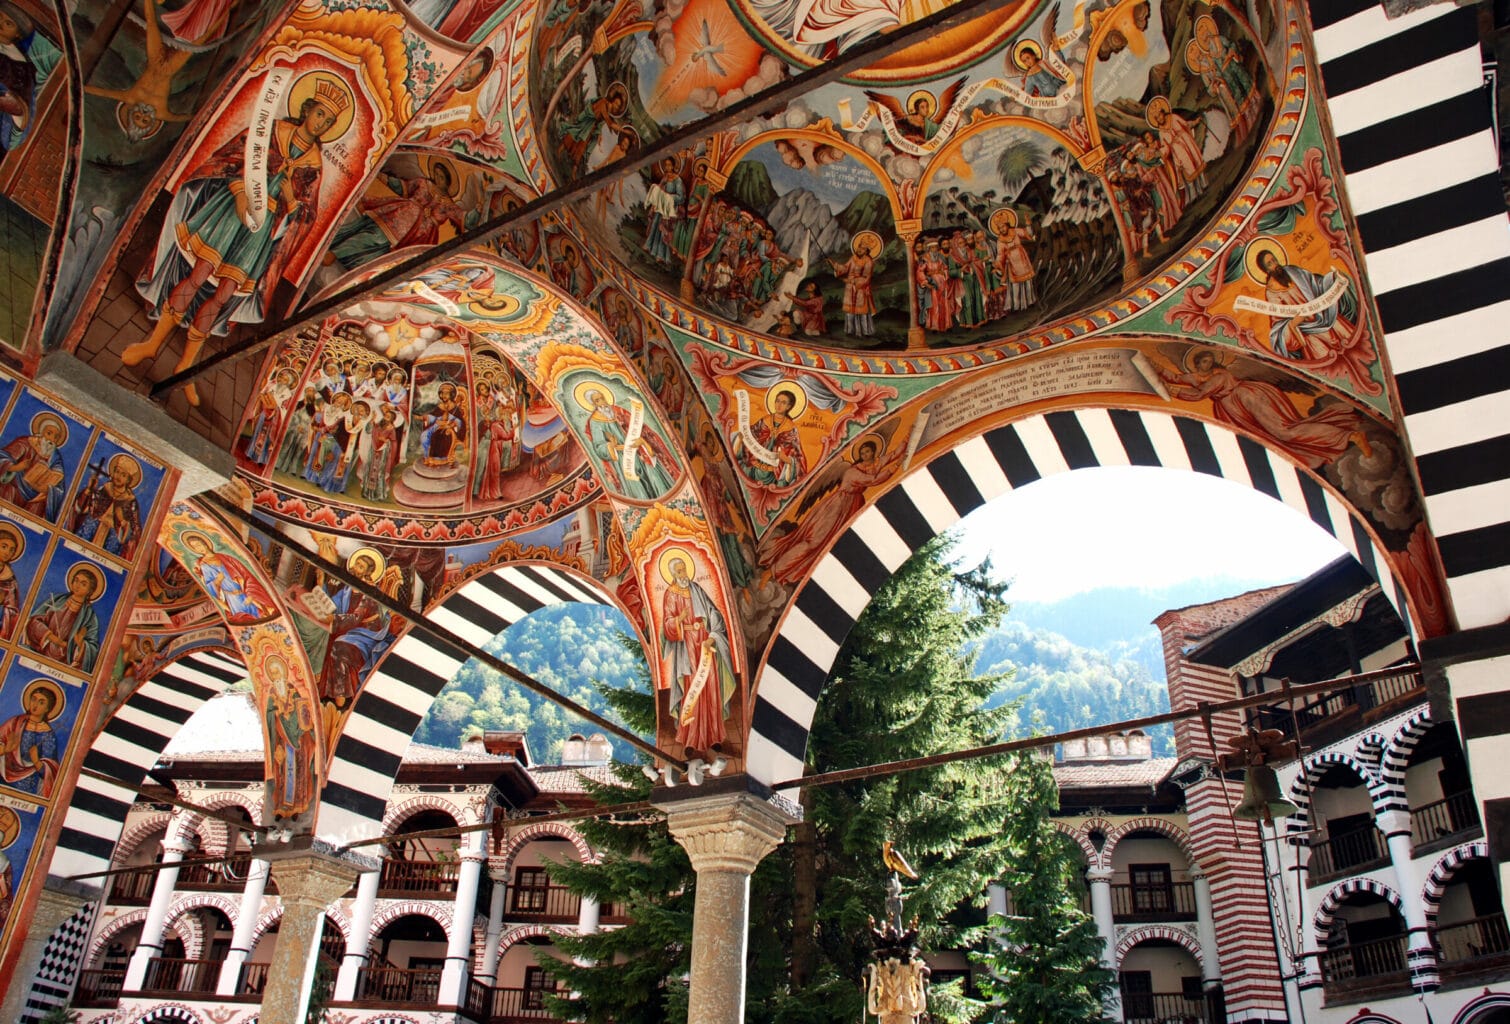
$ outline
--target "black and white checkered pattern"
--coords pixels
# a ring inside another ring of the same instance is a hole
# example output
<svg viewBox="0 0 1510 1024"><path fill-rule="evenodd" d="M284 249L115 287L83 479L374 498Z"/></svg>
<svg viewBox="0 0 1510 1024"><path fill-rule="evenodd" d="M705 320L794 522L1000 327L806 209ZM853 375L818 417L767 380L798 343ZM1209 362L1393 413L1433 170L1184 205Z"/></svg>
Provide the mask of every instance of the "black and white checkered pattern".
<svg viewBox="0 0 1510 1024"><path fill-rule="evenodd" d="M111 717L85 757L83 766L121 781L121 786L81 775L71 800L50 870L54 875L69 876L107 870L137 790L147 773L181 725L207 700L223 692L231 684L246 678L245 666L222 653L194 652L162 669L135 692Z"/></svg>
<svg viewBox="0 0 1510 1024"><path fill-rule="evenodd" d="M412 631L397 643L366 683L343 730L326 783L316 828L320 836L339 841L380 834L388 797L404 753L436 695L469 658L465 652ZM427 615L430 620L480 647L514 623L547 606L570 602L607 603L585 580L559 568L546 565L510 565L472 581Z"/></svg>
<svg viewBox="0 0 1510 1024"><path fill-rule="evenodd" d="M56 929L46 942L36 976L32 979L31 986L18 1024L37 1024L54 1008L69 1004L79 970L84 964L87 940L97 904L90 902L82 906Z"/></svg>
<svg viewBox="0 0 1510 1024"><path fill-rule="evenodd" d="M1254 441L1212 424L1159 412L1110 409L1086 409L1036 415L968 441L914 473L861 514L820 562L798 595L773 644L758 683L746 767L760 782L773 783L799 778L817 698L843 640L877 589L923 544L990 499L1060 471L1100 466L1134 465L1192 470L1244 483L1298 510L1331 534L1356 557L1406 621L1408 617L1386 559L1345 505L1313 477Z"/></svg>
<svg viewBox="0 0 1510 1024"><path fill-rule="evenodd" d="M1503 326L1510 314L1510 228L1500 187L1489 91L1485 88L1476 9L1442 2L1391 20L1373 0L1310 0L1316 48L1330 119L1336 131L1346 194L1354 213L1398 391L1405 429L1418 465L1428 523L1438 543L1456 618L1463 629L1502 621L1510 614L1510 337Z"/></svg>

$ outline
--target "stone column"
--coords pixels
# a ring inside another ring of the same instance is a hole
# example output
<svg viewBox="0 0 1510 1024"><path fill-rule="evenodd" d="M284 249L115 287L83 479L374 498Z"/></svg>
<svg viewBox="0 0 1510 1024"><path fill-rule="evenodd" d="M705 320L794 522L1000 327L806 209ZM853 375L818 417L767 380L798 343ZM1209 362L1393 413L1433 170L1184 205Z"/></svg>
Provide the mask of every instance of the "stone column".
<svg viewBox="0 0 1510 1024"><path fill-rule="evenodd" d="M493 884L485 942L479 975L491 986L496 984L497 969L507 890L507 875L501 859L490 862L489 874Z"/></svg>
<svg viewBox="0 0 1510 1024"><path fill-rule="evenodd" d="M1419 991L1434 991L1440 984L1436 954L1431 941L1422 893L1422 880L1415 864L1410 816L1408 810L1391 810L1376 815L1377 826L1383 831L1396 880L1396 889L1403 903L1403 915L1408 931L1407 959L1413 988Z"/></svg>
<svg viewBox="0 0 1510 1024"><path fill-rule="evenodd" d="M993 916L1005 916L1007 912L1007 896L1005 888L999 884L992 883L988 888L987 894L988 898L987 911L988 919Z"/></svg>
<svg viewBox="0 0 1510 1024"><path fill-rule="evenodd" d="M140 940L129 963L123 984L123 991L138 991L145 980L149 962L161 954L166 920L175 891L180 861L192 848L188 840L177 834L176 823L163 842L161 865L157 873Z"/></svg>
<svg viewBox="0 0 1510 1024"><path fill-rule="evenodd" d="M465 838L466 848L461 853L461 862L445 965L441 979L438 1001L441 1005L463 1006L471 960L471 946L476 904L481 875L487 856L484 846L485 832L471 832Z"/></svg>
<svg viewBox="0 0 1510 1024"><path fill-rule="evenodd" d="M1113 960L1115 949L1115 933L1114 914L1111 890L1112 869L1103 867L1092 867L1085 872L1089 884L1092 915L1104 944L1102 963L1109 970L1115 972L1116 966ZM1104 1013L1114 1020L1121 1020L1118 991L1114 986L1105 1002Z"/></svg>
<svg viewBox="0 0 1510 1024"><path fill-rule="evenodd" d="M216 989L217 995L235 995L241 979L241 969L251 953L254 932L263 901L270 863L261 859L252 859L249 863L247 875L239 907L231 945L222 966Z"/></svg>
<svg viewBox="0 0 1510 1024"><path fill-rule="evenodd" d="M1193 871L1190 876L1193 886L1197 915L1197 933L1202 955L1202 974L1204 986L1207 990L1221 985L1221 976L1218 947L1216 939L1210 883L1206 875Z"/></svg>
<svg viewBox="0 0 1510 1024"><path fill-rule="evenodd" d="M355 998L359 971L367 965L371 938L371 932L380 879L381 871L368 871L361 874L358 881L356 896L351 908L351 919L350 938L338 975L332 999L336 1001L348 1001Z"/></svg>
<svg viewBox="0 0 1510 1024"><path fill-rule="evenodd" d="M54 932L86 903L99 898L99 890L50 875L40 892L27 924L26 938L21 944L13 975L0 1005L0 1021L19 1021L25 1009L32 982L38 975L43 955Z"/></svg>
<svg viewBox="0 0 1510 1024"><path fill-rule="evenodd" d="M327 908L350 888L361 870L374 867L363 859L335 855L319 843L308 849L273 860L271 868L284 909L259 1016L259 1024L304 1024L315 973L320 939Z"/></svg>
<svg viewBox="0 0 1510 1024"><path fill-rule="evenodd" d="M746 792L725 792L659 804L667 813L670 833L686 849L696 874L688 1024L744 1024L745 966L748 925L750 875L760 861L783 840L786 829L797 817L769 801Z"/></svg>
<svg viewBox="0 0 1510 1024"><path fill-rule="evenodd" d="M578 928L579 934L592 934L599 931L600 923L600 903L595 899L584 896L581 900L579 909Z"/></svg>

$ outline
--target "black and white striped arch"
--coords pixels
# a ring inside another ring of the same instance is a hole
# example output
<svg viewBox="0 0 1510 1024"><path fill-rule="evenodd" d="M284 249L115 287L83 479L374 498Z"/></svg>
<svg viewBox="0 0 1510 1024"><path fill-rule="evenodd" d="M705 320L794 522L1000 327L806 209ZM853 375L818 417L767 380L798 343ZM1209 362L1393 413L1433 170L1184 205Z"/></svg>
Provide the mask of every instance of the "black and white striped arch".
<svg viewBox="0 0 1510 1024"><path fill-rule="evenodd" d="M777 634L758 681L747 759L749 774L769 784L801 776L808 732L821 689L844 638L874 594L914 551L982 504L1006 492L1063 471L1102 466L1145 466L1196 471L1246 484L1294 508L1329 532L1360 561L1407 623L1410 619L1385 559L1347 506L1312 476L1259 444L1217 425L1160 412L1105 409L1088 409L1039 414L972 439L913 473L861 514L818 564Z"/></svg>
<svg viewBox="0 0 1510 1024"><path fill-rule="evenodd" d="M1502 621L1510 614L1510 332L1510 228L1500 184L1489 91L1484 84L1476 9L1442 2L1391 20L1374 0L1310 0L1316 50L1330 117L1336 132L1346 193L1354 212L1398 390L1407 435L1417 460L1429 526L1438 542L1454 611L1462 629Z"/></svg>
<svg viewBox="0 0 1510 1024"><path fill-rule="evenodd" d="M139 787L178 729L208 700L248 675L243 664L229 655L196 651L165 667L133 693L111 717L85 757L83 767L120 781L119 786L81 774L66 815L49 873L66 877L106 870Z"/></svg>
<svg viewBox="0 0 1510 1024"><path fill-rule="evenodd" d="M380 834L388 798L403 755L434 698L467 660L467 653L411 630L394 646L365 685L341 734L324 790L316 830L322 837L343 841ZM571 602L605 604L610 602L587 582L565 570L544 564L509 565L465 585L426 617L472 644L482 646L508 627L544 607Z"/></svg>

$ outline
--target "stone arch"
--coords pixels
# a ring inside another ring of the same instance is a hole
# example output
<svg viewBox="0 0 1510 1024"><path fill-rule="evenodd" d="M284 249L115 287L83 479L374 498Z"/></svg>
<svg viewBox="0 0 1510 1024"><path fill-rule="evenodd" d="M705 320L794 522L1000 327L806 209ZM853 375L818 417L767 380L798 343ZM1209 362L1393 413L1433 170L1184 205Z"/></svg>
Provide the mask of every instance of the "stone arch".
<svg viewBox="0 0 1510 1024"><path fill-rule="evenodd" d="M501 961L505 953L513 946L526 939L538 937L548 937L553 938L558 935L571 934L570 930L559 926L531 924L516 927L507 931L500 937L498 949L498 960Z"/></svg>
<svg viewBox="0 0 1510 1024"><path fill-rule="evenodd" d="M1487 992L1483 995L1471 1001L1461 1009L1451 1024L1479 1024L1480 1015L1496 1009L1510 1010L1510 993L1495 993Z"/></svg>
<svg viewBox="0 0 1510 1024"><path fill-rule="evenodd" d="M107 947L109 941L132 926L144 924L147 914L147 908L139 908L120 915L103 924L89 947L88 963L94 963ZM194 936L199 932L191 919L187 922L175 921L165 928L165 934L170 931L185 945L186 956L194 957L189 951ZM202 947L202 935L198 935L198 942ZM180 923L184 924L183 928L179 927Z"/></svg>
<svg viewBox="0 0 1510 1024"><path fill-rule="evenodd" d="M409 818L424 811L435 811L446 814L462 826L480 823L476 810L467 805L449 801L437 794L418 794L397 804L390 805L381 826L384 835L392 835L401 824Z"/></svg>
<svg viewBox="0 0 1510 1024"><path fill-rule="evenodd" d="M222 820L195 812L184 812L187 820L185 827L194 829L200 837L200 849L207 855L225 855L231 848L230 825ZM239 807L247 812L251 823L259 823L262 807L261 799L246 791L222 790L205 796L199 805L208 810L222 810L228 807Z"/></svg>
<svg viewBox="0 0 1510 1024"><path fill-rule="evenodd" d="M212 908L221 911L233 926L237 923L239 915L239 901L224 895L212 893L189 893L181 896L171 904L165 920L166 925L174 925L185 915L199 909Z"/></svg>
<svg viewBox="0 0 1510 1024"><path fill-rule="evenodd" d="M1146 831L1158 833L1174 842L1185 856L1192 872L1200 870L1200 864L1187 832L1171 822L1157 817L1148 816L1132 819L1123 823L1109 832L1101 853L1103 864L1109 866L1117 843L1123 838L1132 833Z"/></svg>
<svg viewBox="0 0 1510 1024"><path fill-rule="evenodd" d="M173 827L175 818L173 812L159 811L145 816L121 833L119 840L115 845L115 862L120 863L136 852L142 843L155 836L158 831L163 832L160 842L167 837L169 830Z"/></svg>
<svg viewBox="0 0 1510 1024"><path fill-rule="evenodd" d="M272 927L280 921L285 909L280 902L261 913L254 928L250 948L255 948L258 941L262 939ZM351 940L351 922L349 914L344 907L338 904L333 904L325 910L325 918L335 924L342 935L343 940L349 945Z"/></svg>
<svg viewBox="0 0 1510 1024"><path fill-rule="evenodd" d="M1410 611L1390 571L1391 564L1366 524L1318 478L1262 444L1212 421L1155 410L1086 407L1034 414L970 438L915 469L857 515L837 537L822 542L826 548L790 601L758 671L745 770L762 783L778 784L802 777L809 728L819 695L843 641L872 596L915 550L988 500L1058 472L1099 466L1132 465L1191 470L1241 482L1299 511L1331 533L1380 585L1383 594L1408 622Z"/></svg>
<svg viewBox="0 0 1510 1024"><path fill-rule="evenodd" d="M388 800L402 756L435 696L467 659L465 652L411 630L392 647L357 696L336 746L321 805L318 829L321 835L343 839L362 838L387 833ZM564 568L548 563L509 563L477 577L450 594L428 614L479 646L535 611L562 603L615 604L604 591Z"/></svg>
<svg viewBox="0 0 1510 1024"><path fill-rule="evenodd" d="M187 1006L175 1003L169 1003L152 1007L140 1016L134 1019L134 1024L156 1024L156 1022L180 1022L180 1024L203 1024L203 1019Z"/></svg>
<svg viewBox="0 0 1510 1024"><path fill-rule="evenodd" d="M1405 787L1405 777L1411 755L1419 742L1440 721L1432 718L1431 709L1427 706L1416 711L1397 729L1384 748L1381 760L1380 776L1386 789L1386 805L1380 809L1409 811L1409 807Z"/></svg>
<svg viewBox="0 0 1510 1024"><path fill-rule="evenodd" d="M1352 755L1337 751L1328 751L1305 758L1297 775L1290 788L1290 795L1298 809L1288 822L1289 841L1296 846L1308 844L1307 835L1311 828L1311 795L1316 784L1332 767L1343 766L1348 767L1367 788L1376 814L1382 810L1384 785L1376 773Z"/></svg>
<svg viewBox="0 0 1510 1024"><path fill-rule="evenodd" d="M1053 827L1068 838L1078 846L1085 856L1088 867L1094 868L1100 866L1100 855L1088 837L1089 825L1083 824L1079 827L1072 827L1069 823L1056 820L1052 820Z"/></svg>
<svg viewBox="0 0 1510 1024"><path fill-rule="evenodd" d="M1429 926L1435 927L1445 889L1458 868L1470 861L1489 858L1488 844L1484 839L1478 839L1458 846L1446 852L1433 864L1423 888L1422 895Z"/></svg>
<svg viewBox="0 0 1510 1024"><path fill-rule="evenodd" d="M449 939L453 923L451 905L427 901L406 900L391 902L381 908L374 914L369 934L375 938L385 926L403 917L411 915L425 917L437 923Z"/></svg>
<svg viewBox="0 0 1510 1024"><path fill-rule="evenodd" d="M512 878L514 861L528 843L547 835L565 838L572 846L583 863L592 863L597 859L594 851L579 833L563 822L546 822L528 825L509 836L499 855L502 860L502 872L506 878Z"/></svg>
<svg viewBox="0 0 1510 1024"><path fill-rule="evenodd" d="M1325 947L1337 911L1341 904L1348 896L1358 893L1370 893L1385 899L1396 911L1403 921L1405 917L1403 903L1398 893L1389 885L1372 878L1362 877L1348 879L1338 883L1328 890L1319 905L1313 919L1313 932L1318 946Z"/></svg>
<svg viewBox="0 0 1510 1024"><path fill-rule="evenodd" d="M1193 935L1181 929L1166 925L1150 925L1132 929L1116 945L1112 959L1114 966L1119 969L1125 957L1136 945L1148 940L1161 940L1173 942L1192 955L1198 964L1204 964L1199 943Z"/></svg>
<svg viewBox="0 0 1510 1024"><path fill-rule="evenodd" d="M1381 733L1374 731L1360 738L1357 743L1354 755L1358 761L1377 773L1381 770L1383 753L1388 741Z"/></svg>

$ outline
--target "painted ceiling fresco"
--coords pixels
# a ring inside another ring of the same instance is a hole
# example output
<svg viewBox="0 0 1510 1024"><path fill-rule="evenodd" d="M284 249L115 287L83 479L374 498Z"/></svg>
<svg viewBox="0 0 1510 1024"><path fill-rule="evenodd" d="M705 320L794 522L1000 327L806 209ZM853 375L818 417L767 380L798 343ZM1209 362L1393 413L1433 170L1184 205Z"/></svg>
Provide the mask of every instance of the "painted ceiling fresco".
<svg viewBox="0 0 1510 1024"><path fill-rule="evenodd" d="M292 760L331 749L363 679L409 625L389 612L370 645L327 669L335 586L283 550L284 532L372 580L417 616L481 573L512 560L550 560L594 581L644 638L663 703L659 741L672 751L739 753L751 685L790 598L852 519L907 472L991 427L1051 408L1160 408L1220 423L1301 465L1359 516L1421 608L1432 606L1434 557L1398 438L1370 310L1309 83L1299 13L1286 0L1018 0L807 93L781 110L670 145L671 134L937 10L932 0L311 0L278 6L223 0L81 1L65 27L34 2L6 2L5 88L0 134L0 194L12 270L0 330L13 362L65 348L134 392L281 325L318 300L335 310L161 398L169 412L235 456L238 501L261 517L261 530L207 529L175 505L167 554L143 576L121 681L186 644L234 646L250 657L283 658L285 687L267 698ZM656 158L542 214L525 210L538 196L656 148ZM74 144L63 88L68 52L78 52L85 106ZM289 807L319 780L282 776ZM266 597L238 612L225 584Z"/></svg>

